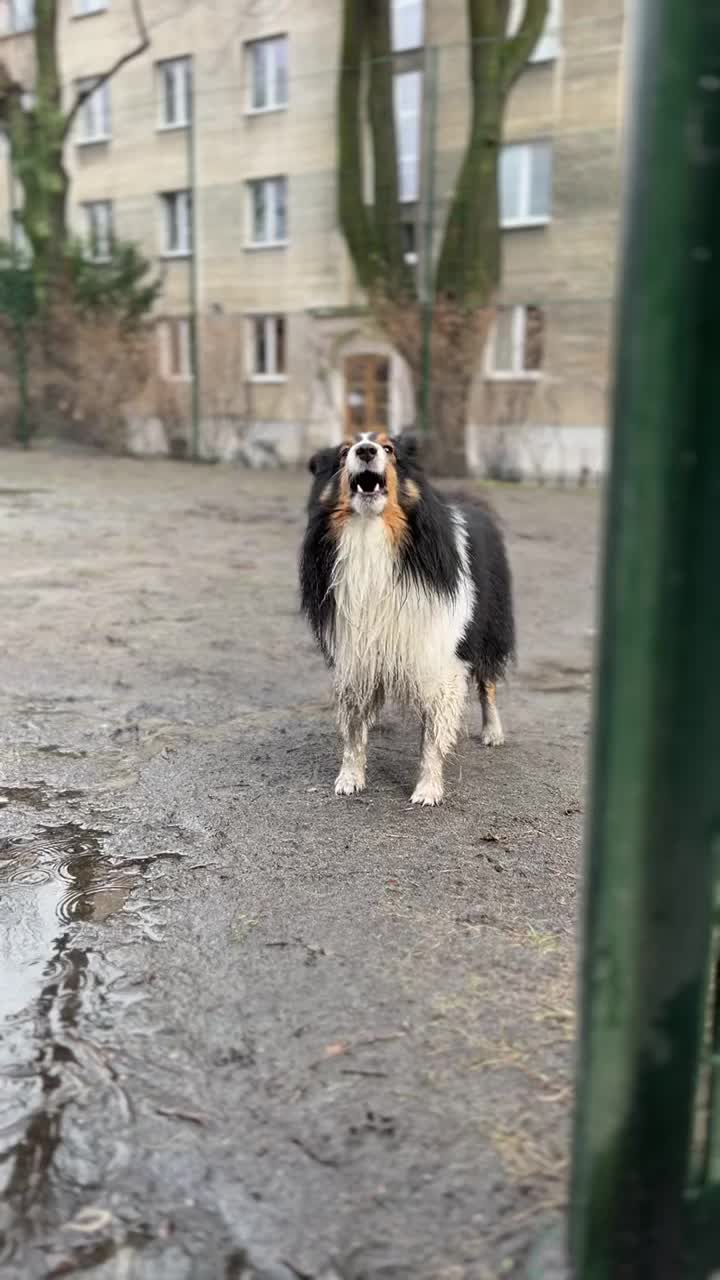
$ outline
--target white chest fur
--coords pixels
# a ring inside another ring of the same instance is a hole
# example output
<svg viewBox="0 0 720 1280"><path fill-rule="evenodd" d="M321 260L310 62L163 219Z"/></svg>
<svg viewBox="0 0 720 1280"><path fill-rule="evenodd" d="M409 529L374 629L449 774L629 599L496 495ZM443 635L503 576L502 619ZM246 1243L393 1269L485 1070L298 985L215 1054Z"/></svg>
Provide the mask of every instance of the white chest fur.
<svg viewBox="0 0 720 1280"><path fill-rule="evenodd" d="M472 616L473 590L467 562L467 534L462 515L454 511L454 534L462 565L460 581L452 599L399 580L397 554L383 520L375 516L355 516L348 521L340 537L333 581L336 606L336 621L333 653L338 691L352 691L358 702L371 702L375 692L381 685L387 695L403 701L424 704L435 688L443 685L449 674L462 666L455 653Z"/></svg>

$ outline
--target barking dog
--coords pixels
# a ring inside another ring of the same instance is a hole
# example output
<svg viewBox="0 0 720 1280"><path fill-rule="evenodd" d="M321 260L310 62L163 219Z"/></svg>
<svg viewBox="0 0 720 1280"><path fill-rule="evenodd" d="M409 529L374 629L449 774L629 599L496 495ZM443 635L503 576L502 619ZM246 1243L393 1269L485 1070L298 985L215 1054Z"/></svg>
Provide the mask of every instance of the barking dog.
<svg viewBox="0 0 720 1280"><path fill-rule="evenodd" d="M469 676L476 682L483 716L482 743L494 747L504 741L495 699L496 684L515 648L510 571L502 537L492 512L480 502L449 502L438 494L424 476L412 438L365 433L352 444L320 451L309 463L313 478L300 566L302 605L326 661L334 670L338 719L344 750L335 790L340 797L364 790L368 729L386 698L414 707L422 721L421 771L411 802L432 807L443 800L443 762L455 743L461 722Z"/></svg>

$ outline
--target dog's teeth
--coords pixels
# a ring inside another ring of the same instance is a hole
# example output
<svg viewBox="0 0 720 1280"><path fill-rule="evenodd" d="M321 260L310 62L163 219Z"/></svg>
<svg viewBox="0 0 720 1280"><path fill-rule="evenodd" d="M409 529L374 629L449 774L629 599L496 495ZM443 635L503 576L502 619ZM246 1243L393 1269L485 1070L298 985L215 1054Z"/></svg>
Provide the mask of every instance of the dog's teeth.
<svg viewBox="0 0 720 1280"><path fill-rule="evenodd" d="M378 481L375 486L375 488L374 492L379 492L380 488L380 484Z"/></svg>

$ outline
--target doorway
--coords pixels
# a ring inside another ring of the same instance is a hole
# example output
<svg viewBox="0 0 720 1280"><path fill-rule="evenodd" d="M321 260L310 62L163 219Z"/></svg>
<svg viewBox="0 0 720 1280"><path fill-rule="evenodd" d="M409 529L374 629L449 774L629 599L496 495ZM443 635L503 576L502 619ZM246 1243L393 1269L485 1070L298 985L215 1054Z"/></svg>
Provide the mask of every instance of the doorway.
<svg viewBox="0 0 720 1280"><path fill-rule="evenodd" d="M386 357L374 354L360 354L346 357L344 363L345 389L345 430L348 437L363 432L389 431L390 360Z"/></svg>

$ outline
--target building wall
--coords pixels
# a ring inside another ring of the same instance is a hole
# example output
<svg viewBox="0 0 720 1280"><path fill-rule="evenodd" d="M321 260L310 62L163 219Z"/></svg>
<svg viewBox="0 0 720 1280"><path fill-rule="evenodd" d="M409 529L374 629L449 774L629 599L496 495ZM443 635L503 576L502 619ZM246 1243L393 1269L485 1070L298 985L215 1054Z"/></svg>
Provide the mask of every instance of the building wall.
<svg viewBox="0 0 720 1280"><path fill-rule="evenodd" d="M111 83L112 137L109 143L68 147L73 222L82 230L81 205L88 200L112 199L116 235L137 241L164 274L160 315L188 315L192 262L161 258L158 193L189 186L189 131L158 129L156 60L192 55L195 87L196 235L202 401L206 418L222 421L208 432L209 449L222 437L225 454L265 424L279 452L291 457L344 429L343 357L359 350L386 352L392 360L391 424L398 428L413 418L413 396L407 371L381 334L356 310L363 303L337 226L334 125L341 0L271 0L239 7L235 0L143 0L151 49L125 66ZM480 367L471 406L470 455L477 461L484 452L474 444L484 430L519 442L536 432L583 430L583 440L597 439L593 455L602 466L608 371L608 335L617 243L623 24L621 0L564 0L563 31L558 58L527 67L512 93L506 124L506 141L553 140L552 218L546 227L504 231L502 303L541 305L547 318L543 378L529 389L486 379ZM467 34L464 0L426 0L426 41L438 51L426 70L425 90L437 92L434 224L437 244L468 127ZM78 78L99 73L136 40L129 0L110 0L107 12L76 18L69 0L63 12L60 47L69 90ZM248 41L283 33L290 35L290 88L288 110L248 115ZM245 184L250 179L280 174L288 176L289 244L283 249L248 250ZM270 385L248 381L246 315L274 311L287 316L287 381ZM0 40L0 56L10 56L27 76L29 36ZM13 204L4 164L0 169L0 210ZM184 413L189 402L187 384L174 386ZM422 199L427 199L427 153L423 162Z"/></svg>

